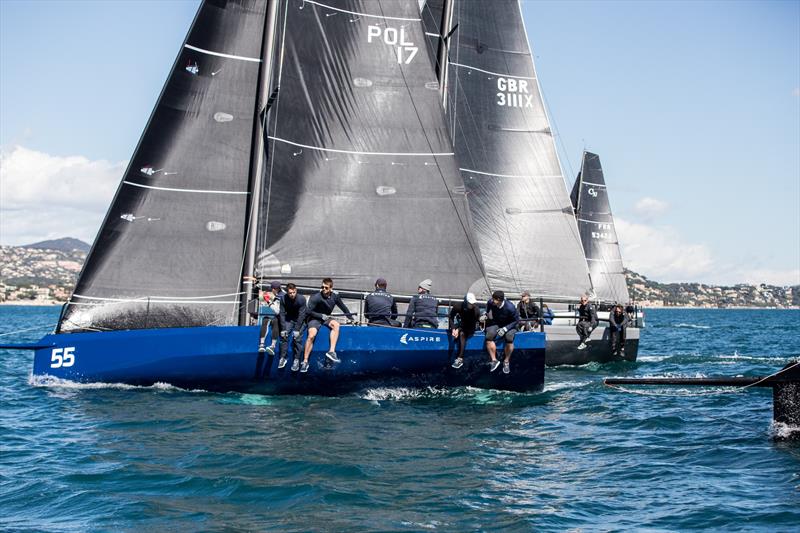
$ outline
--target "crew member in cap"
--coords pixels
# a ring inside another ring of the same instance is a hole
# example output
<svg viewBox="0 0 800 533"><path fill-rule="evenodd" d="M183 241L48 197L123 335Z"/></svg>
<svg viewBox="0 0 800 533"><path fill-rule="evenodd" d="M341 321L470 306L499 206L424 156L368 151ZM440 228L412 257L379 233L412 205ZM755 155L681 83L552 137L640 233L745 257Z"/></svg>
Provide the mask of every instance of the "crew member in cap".
<svg viewBox="0 0 800 533"><path fill-rule="evenodd" d="M407 309L403 327L408 328L438 328L438 300L431 294L432 282L429 278L419 282L418 290L418 294L412 297Z"/></svg>
<svg viewBox="0 0 800 533"><path fill-rule="evenodd" d="M453 337L459 340L459 353L451 367L458 369L463 365L463 360L466 342L472 337L477 329L480 316L480 312L476 297L473 293L467 293L463 301L457 302L452 306L449 316L449 328Z"/></svg>
<svg viewBox="0 0 800 533"><path fill-rule="evenodd" d="M364 313L369 325L381 325L386 326L399 327L400 323L396 321L398 314L397 305L392 295L387 292L387 281L383 278L378 278L375 283L375 290L366 297L365 302L365 309Z"/></svg>
<svg viewBox="0 0 800 533"><path fill-rule="evenodd" d="M528 290L521 292L521 299L517 306L517 309L520 316L520 331L533 331L538 324L541 318L540 309L531 298Z"/></svg>
<svg viewBox="0 0 800 533"><path fill-rule="evenodd" d="M270 355L274 355L278 334L281 330L279 317L280 313L281 301L285 294L281 288L280 282L276 281L272 281L269 286L271 290L263 292L263 300L267 306L267 315L262 320L259 342L259 353L267 352ZM265 346L265 341L269 325L271 328L271 343L269 347Z"/></svg>
<svg viewBox="0 0 800 533"><path fill-rule="evenodd" d="M510 374L510 360L514 347L513 343L520 317L516 307L506 299L503 291L497 290L492 294L492 298L487 303L487 316L488 320L485 332L487 351L490 357L490 371L494 372L500 365L500 361L496 357L496 339L505 340L503 368L503 373Z"/></svg>

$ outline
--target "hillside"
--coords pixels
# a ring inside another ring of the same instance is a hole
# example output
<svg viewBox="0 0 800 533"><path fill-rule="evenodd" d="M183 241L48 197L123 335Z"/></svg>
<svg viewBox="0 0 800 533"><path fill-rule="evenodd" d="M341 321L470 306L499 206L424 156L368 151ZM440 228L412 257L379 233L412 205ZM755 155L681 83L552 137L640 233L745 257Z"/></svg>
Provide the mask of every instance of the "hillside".
<svg viewBox="0 0 800 533"><path fill-rule="evenodd" d="M720 286L696 283L661 283L650 280L644 276L626 269L626 279L631 298L647 307L689 306L694 307L774 307L783 308L800 306L800 285L791 287L783 287L764 284L757 285L739 284L732 286Z"/></svg>
<svg viewBox="0 0 800 533"><path fill-rule="evenodd" d="M41 241L36 243L25 245L22 247L31 249L50 250L66 252L71 252L75 251L88 253L90 249L90 245L81 240L69 237L68 237L58 239Z"/></svg>
<svg viewBox="0 0 800 533"><path fill-rule="evenodd" d="M42 302L65 301L73 289L90 246L76 239L65 238L22 246L0 246L0 301L31 301ZM626 270L626 276L631 299L647 307L691 306L696 307L770 307L783 308L800 306L800 286L782 287L762 284L758 285L739 284L732 286L719 286L696 283L659 283L633 271Z"/></svg>

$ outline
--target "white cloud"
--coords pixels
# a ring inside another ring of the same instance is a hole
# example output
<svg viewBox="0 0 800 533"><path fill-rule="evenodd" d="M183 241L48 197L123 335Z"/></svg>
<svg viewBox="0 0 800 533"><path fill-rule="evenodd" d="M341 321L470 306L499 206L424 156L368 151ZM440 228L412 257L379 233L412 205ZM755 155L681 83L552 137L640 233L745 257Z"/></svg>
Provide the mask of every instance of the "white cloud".
<svg viewBox="0 0 800 533"><path fill-rule="evenodd" d="M714 266L714 262L711 252L705 245L688 243L670 226L652 226L640 223L630 223L617 217L615 224L625 264L629 268L657 281L694 280L711 272Z"/></svg>
<svg viewBox="0 0 800 533"><path fill-rule="evenodd" d="M666 213L669 208L669 204L663 201L650 197L644 197L637 201L634 207L635 213L646 220L651 220Z"/></svg>
<svg viewBox="0 0 800 533"><path fill-rule="evenodd" d="M0 151L0 244L25 244L39 240L69 236L92 242L126 167L126 162L112 163L104 160L92 161L82 156L59 157L28 149L21 146L16 146L11 149Z"/></svg>
<svg viewBox="0 0 800 533"><path fill-rule="evenodd" d="M767 269L738 264L729 264L719 260L705 244L688 242L680 233L670 226L660 226L629 222L617 217L615 224L625 265L628 268L658 282L699 282L711 284L730 285L741 283L783 285L800 285L800 269Z"/></svg>

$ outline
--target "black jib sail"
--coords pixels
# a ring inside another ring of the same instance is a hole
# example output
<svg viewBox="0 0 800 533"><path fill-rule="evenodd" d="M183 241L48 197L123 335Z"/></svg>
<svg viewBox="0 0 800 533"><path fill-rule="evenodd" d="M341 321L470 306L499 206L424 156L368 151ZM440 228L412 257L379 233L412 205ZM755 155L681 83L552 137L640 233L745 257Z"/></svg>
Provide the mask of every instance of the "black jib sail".
<svg viewBox="0 0 800 533"><path fill-rule="evenodd" d="M629 302L629 297L618 240L613 219L602 167L598 155L584 151L582 159L581 169L574 184L571 195L587 261L597 298L603 301L625 303Z"/></svg>
<svg viewBox="0 0 800 533"><path fill-rule="evenodd" d="M393 292L414 294L421 279L432 278L436 295L458 295L484 285L479 252L474 244L465 194L440 101L433 65L427 53L417 0L290 0L281 6L274 83L280 89L268 117L269 141L261 208L260 249L256 271L259 277L312 284L327 276L333 277L337 288L368 290L378 276L387 278Z"/></svg>
<svg viewBox="0 0 800 533"><path fill-rule="evenodd" d="M468 195L469 205L490 288L516 292L527 289L539 296L572 299L592 289L578 232L536 75L518 0L471 1L454 0L452 26L445 34L450 33L447 75L447 116ZM439 43L443 0L427 0L422 11L431 57L435 56Z"/></svg>
<svg viewBox="0 0 800 533"><path fill-rule="evenodd" d="M61 331L92 329L126 329L236 323L248 192L248 179L262 41L265 19L264 0L208 0L200 7L101 228L59 326Z"/></svg>

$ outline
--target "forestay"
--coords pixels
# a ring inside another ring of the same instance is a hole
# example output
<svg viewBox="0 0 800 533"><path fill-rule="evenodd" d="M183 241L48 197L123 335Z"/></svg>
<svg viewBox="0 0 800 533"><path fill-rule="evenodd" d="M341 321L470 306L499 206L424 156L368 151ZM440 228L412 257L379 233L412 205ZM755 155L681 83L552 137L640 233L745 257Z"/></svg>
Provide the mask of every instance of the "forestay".
<svg viewBox="0 0 800 533"><path fill-rule="evenodd" d="M468 200L490 288L516 292L527 289L542 297L575 298L592 288L577 228L558 159L552 133L538 84L518 0L494 0L490 2L454 0L453 27L457 26L449 44L447 116L468 195ZM428 0L422 10L431 56L436 56L443 0Z"/></svg>
<svg viewBox="0 0 800 533"><path fill-rule="evenodd" d="M627 303L629 298L622 260L601 163L598 155L585 151L583 155L581 169L575 181L571 196L591 277L597 298L601 301Z"/></svg>
<svg viewBox="0 0 800 533"><path fill-rule="evenodd" d="M235 324L248 192L248 173L265 13L264 0L215 0L203 2L176 60L100 230L59 326L61 331L88 329L123 329Z"/></svg>
<svg viewBox="0 0 800 533"><path fill-rule="evenodd" d="M420 280L431 277L437 295L457 295L484 285L479 252L473 237L463 186L440 102L432 61L424 50L425 44L417 0L282 1L276 71L279 91L268 116L269 137L260 225L260 251L256 271L261 278L312 284L327 276L333 277L337 288L369 289L379 275L388 279L392 291L413 294Z"/></svg>

